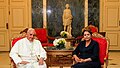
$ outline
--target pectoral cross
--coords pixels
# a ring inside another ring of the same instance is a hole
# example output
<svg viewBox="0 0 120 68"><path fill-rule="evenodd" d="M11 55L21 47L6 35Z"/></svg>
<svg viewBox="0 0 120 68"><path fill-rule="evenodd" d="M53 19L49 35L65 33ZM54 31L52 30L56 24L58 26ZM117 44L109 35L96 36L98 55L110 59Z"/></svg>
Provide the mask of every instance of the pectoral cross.
<svg viewBox="0 0 120 68"><path fill-rule="evenodd" d="M33 56L33 53L31 51L30 55Z"/></svg>

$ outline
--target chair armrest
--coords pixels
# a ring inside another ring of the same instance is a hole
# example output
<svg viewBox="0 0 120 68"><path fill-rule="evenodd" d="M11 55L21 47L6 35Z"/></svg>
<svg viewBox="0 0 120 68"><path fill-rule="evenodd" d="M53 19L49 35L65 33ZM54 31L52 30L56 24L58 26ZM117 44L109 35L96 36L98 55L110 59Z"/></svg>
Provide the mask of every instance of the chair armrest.
<svg viewBox="0 0 120 68"><path fill-rule="evenodd" d="M11 64L10 63L11 67L16 68L16 65L11 57L10 56Z"/></svg>
<svg viewBox="0 0 120 68"><path fill-rule="evenodd" d="M79 37L75 38L75 40L79 40L83 38L83 36L77 36Z"/></svg>
<svg viewBox="0 0 120 68"><path fill-rule="evenodd" d="M46 37L50 40L55 40L55 37L48 36Z"/></svg>
<svg viewBox="0 0 120 68"><path fill-rule="evenodd" d="M103 58L106 60L108 60L108 54L105 54L107 55Z"/></svg>

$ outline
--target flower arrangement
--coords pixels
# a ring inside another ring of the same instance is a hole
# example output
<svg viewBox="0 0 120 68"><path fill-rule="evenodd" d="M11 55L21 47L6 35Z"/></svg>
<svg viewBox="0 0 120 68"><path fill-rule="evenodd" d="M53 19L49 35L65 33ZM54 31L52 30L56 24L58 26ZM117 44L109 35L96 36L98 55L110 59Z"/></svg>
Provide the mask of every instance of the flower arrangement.
<svg viewBox="0 0 120 68"><path fill-rule="evenodd" d="M63 38L58 38L60 39L55 39L53 42L53 44L56 48L61 49L65 48L66 40Z"/></svg>
<svg viewBox="0 0 120 68"><path fill-rule="evenodd" d="M70 33L69 35L69 33L65 31L61 31L60 33L61 37L65 38L72 37Z"/></svg>

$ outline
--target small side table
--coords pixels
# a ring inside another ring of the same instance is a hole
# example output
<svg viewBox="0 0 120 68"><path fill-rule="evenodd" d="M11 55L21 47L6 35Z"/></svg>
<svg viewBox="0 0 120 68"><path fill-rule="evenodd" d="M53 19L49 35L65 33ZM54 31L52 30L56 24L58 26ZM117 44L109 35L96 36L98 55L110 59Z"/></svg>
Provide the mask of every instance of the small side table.
<svg viewBox="0 0 120 68"><path fill-rule="evenodd" d="M72 55L73 50L46 50L47 52L47 58L46 62L48 67L56 66L60 66L58 67L63 68L65 66L69 66L69 67L73 64Z"/></svg>

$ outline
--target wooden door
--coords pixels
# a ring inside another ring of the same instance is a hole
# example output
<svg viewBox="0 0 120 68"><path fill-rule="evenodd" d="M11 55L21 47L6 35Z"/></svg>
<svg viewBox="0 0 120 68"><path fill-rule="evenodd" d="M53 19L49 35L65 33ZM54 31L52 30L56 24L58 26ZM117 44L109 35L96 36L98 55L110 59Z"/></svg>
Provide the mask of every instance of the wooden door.
<svg viewBox="0 0 120 68"><path fill-rule="evenodd" d="M10 9L9 7L10 11L10 15L9 18L10 20L9 25L10 29L9 27L10 33L10 38L12 38L16 36L16 34L17 36L19 32L27 27L29 27L29 20L28 22L29 18L28 12L29 14L28 7L28 0L10 0Z"/></svg>
<svg viewBox="0 0 120 68"><path fill-rule="evenodd" d="M7 24L8 26L8 0L0 0L0 51L6 51L7 50L8 52L9 48L9 42L8 29Z"/></svg>
<svg viewBox="0 0 120 68"><path fill-rule="evenodd" d="M103 14L104 12L103 17L103 24L104 32L105 30L107 34L106 35L110 40L110 48L108 49L113 50L120 50L120 41L119 43L120 37L120 0L103 0L104 1L104 5L103 9L104 7Z"/></svg>
<svg viewBox="0 0 120 68"><path fill-rule="evenodd" d="M31 27L31 8L30 10L31 6L31 0L0 0L0 51L9 51L10 49L11 39L17 36L21 30L22 30L28 27Z"/></svg>

